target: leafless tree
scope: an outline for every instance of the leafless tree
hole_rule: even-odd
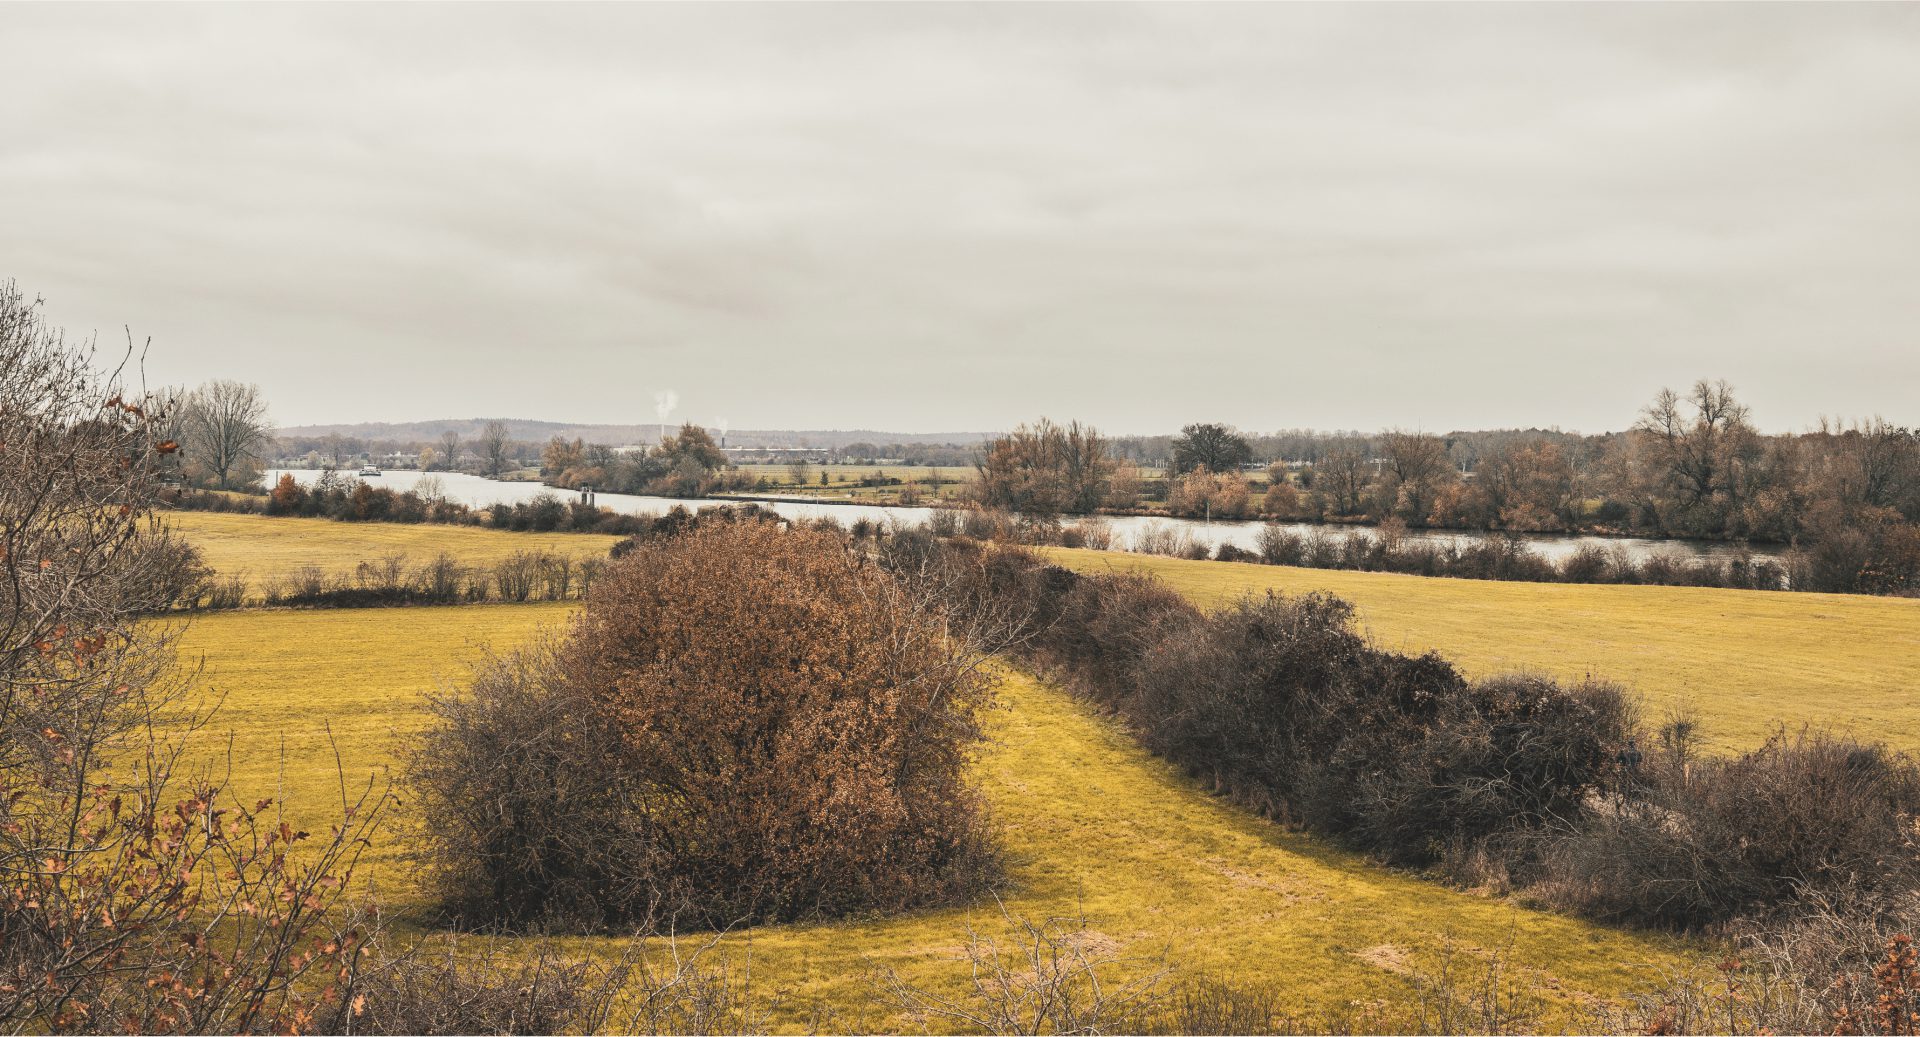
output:
[[[203,467],[218,488],[231,488],[236,475],[250,463],[262,460],[262,451],[273,432],[265,401],[258,386],[225,379],[217,379],[201,385],[188,397],[184,426],[187,447],[192,462]]]
[[[440,445],[439,454],[440,464],[449,471],[457,471],[461,439],[457,431],[449,428],[441,434],[439,441]]]
[[[329,433],[322,439],[322,450],[332,467],[338,468],[342,466],[350,451],[350,445],[347,439],[338,433]]]
[[[1718,532],[1727,512],[1737,504],[1742,494],[1741,467],[1758,452],[1758,435],[1748,421],[1748,408],[1736,399],[1732,388],[1725,380],[1711,382],[1698,380],[1685,398],[1664,388],[1642,414],[1634,429],[1645,445],[1654,469],[1649,474],[1662,485],[1663,495],[1678,504],[1677,520],[1699,531]]]
[[[1330,448],[1323,459],[1315,467],[1315,484],[1333,495],[1336,512],[1346,516],[1356,513],[1369,480],[1370,462],[1363,441],[1343,440]]]
[[[1452,479],[1454,471],[1443,441],[1435,436],[1395,429],[1383,434],[1381,450],[1387,476],[1387,487],[1394,495],[1391,509],[1416,524],[1427,522],[1434,491],[1440,483]]]
[[[496,420],[486,424],[476,445],[479,453],[483,460],[489,478],[499,478],[505,471],[508,461],[508,452],[511,442],[508,427],[504,422]]]
[[[975,491],[982,503],[1037,516],[1091,512],[1108,496],[1117,464],[1105,439],[1094,428],[1075,421],[1063,426],[1044,418],[1030,426],[1024,424],[989,443],[976,465],[980,476]]]
[[[154,512],[162,473],[179,446],[155,415],[155,401],[96,368],[92,347],[68,344],[11,283],[0,285],[0,789],[0,988],[0,1032],[252,1032],[296,1028],[319,1007],[303,976],[350,966],[359,942],[327,922],[378,799],[346,805],[359,812],[289,865],[288,844],[308,838],[280,821],[270,804],[240,799],[215,778],[190,775],[181,738],[205,718],[184,695],[190,684],[173,665],[177,626],[150,617],[176,600],[188,552],[168,539]]]
[[[1844,424],[1823,419],[1817,431],[1830,459],[1829,483],[1834,494],[1847,502],[1879,508],[1892,508],[1920,518],[1920,431],[1891,425],[1879,416],[1870,420]]]

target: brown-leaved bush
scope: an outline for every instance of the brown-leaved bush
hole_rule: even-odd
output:
[[[977,669],[985,656],[949,630],[937,599],[912,591],[829,532],[744,521],[711,525],[635,546],[595,581],[587,606],[563,641],[491,663],[469,694],[444,697],[433,706],[441,719],[414,755],[411,783],[422,803],[425,835],[448,909],[469,923],[570,929],[630,926],[665,917],[698,926],[896,910],[965,897],[993,874],[981,803],[961,779],[988,687]]]

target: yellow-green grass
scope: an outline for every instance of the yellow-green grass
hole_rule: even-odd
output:
[[[443,550],[469,565],[486,564],[520,551],[544,551],[576,558],[605,556],[618,536],[581,533],[530,533],[440,524],[350,523],[313,518],[293,518],[224,513],[180,512],[167,515],[169,526],[201,550],[208,564],[223,574],[246,573],[256,590],[265,580],[312,565],[330,573],[350,572],[361,562],[402,552],[417,566]]]
[[[872,464],[809,464],[809,484],[817,484],[820,473],[825,472],[834,483],[856,482],[877,472],[886,477],[899,479],[907,483],[923,483],[936,474],[943,484],[973,481],[977,472],[972,466],[931,466]],[[791,465],[784,463],[752,463],[737,466],[743,472],[784,482],[790,479]]]
[[[1658,721],[1668,710],[1690,708],[1704,723],[1706,738],[1720,749],[1749,748],[1780,725],[1822,724],[1909,749],[1920,749],[1920,599],[1691,588],[1498,582],[1172,559],[1115,552],[1053,549],[1049,557],[1079,570],[1129,569],[1150,572],[1204,606],[1218,606],[1248,593],[1329,591],[1354,603],[1362,626],[1384,647],[1415,651],[1437,649],[1477,676],[1525,669],[1574,679],[1590,674],[1622,683],[1644,696],[1650,720]]]
[[[1505,950],[1527,989],[1543,997],[1546,1024],[1572,1025],[1584,999],[1651,985],[1692,949],[1673,941],[1601,928],[1388,871],[1251,816],[1210,796],[1073,699],[1022,675],[1009,673],[988,720],[989,741],[972,769],[1012,866],[1006,909],[1034,919],[1084,914],[1122,956],[1167,954],[1183,968],[1277,983],[1302,1013],[1407,994],[1407,968],[1428,965],[1448,938],[1467,950]],[[194,620],[181,650],[205,660],[207,686],[225,694],[224,706],[201,738],[204,752],[220,753],[231,735],[234,779],[241,794],[285,796],[301,826],[320,832],[339,802],[336,745],[350,786],[390,773],[424,720],[422,696],[439,682],[459,679],[483,642],[504,649],[564,620],[568,605],[223,613]],[[892,969],[914,984],[953,990],[960,979],[956,956],[969,920],[990,933],[998,928],[998,910],[989,904],[891,919],[769,928],[731,939],[724,954],[750,953],[756,989],[785,992],[780,1028],[803,1029],[812,1006],[824,1003],[852,1013],[870,1005],[874,969]],[[377,837],[366,874],[401,908],[419,903],[420,892],[403,857],[404,818]],[[578,938],[567,943],[574,953],[612,953],[619,941]]]

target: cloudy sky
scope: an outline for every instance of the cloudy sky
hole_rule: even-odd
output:
[[[1130,433],[1217,419],[1247,427],[1620,428],[1660,385],[1727,377],[1769,428],[1798,428],[1827,413],[1920,422],[1920,6],[1450,6],[25,6],[0,6],[0,268],[70,330],[151,339],[154,381],[234,377],[263,385],[282,424],[493,415],[594,422],[653,421],[655,391],[677,389],[683,418],[747,427],[993,430],[1044,413]]]

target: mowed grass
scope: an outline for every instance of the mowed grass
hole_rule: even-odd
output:
[[[1298,1012],[1337,1011],[1408,993],[1411,969],[1431,966],[1448,939],[1467,954],[1505,953],[1526,996],[1541,998],[1542,1026],[1578,1025],[1578,1008],[1591,998],[1652,986],[1662,970],[1682,963],[1691,948],[1665,939],[1616,931],[1463,893],[1380,868],[1246,814],[1202,792],[1115,727],[1063,693],[1009,672],[988,722],[990,740],[973,767],[1012,865],[1006,908],[1034,919],[1085,914],[1103,944],[1123,956],[1167,955],[1184,968],[1279,984]],[[207,688],[225,694],[224,706],[201,738],[202,751],[216,758],[231,748],[233,779],[244,796],[282,795],[301,826],[320,833],[336,813],[342,776],[350,789],[390,774],[423,722],[423,695],[440,681],[459,680],[484,643],[504,649],[564,622],[569,605],[520,605],[368,610],[242,612],[198,617],[184,636],[183,653],[204,660]],[[754,988],[782,995],[779,1028],[800,1030],[823,1002],[846,1014],[868,1011],[876,969],[892,969],[914,984],[954,991],[963,974],[957,958],[967,923],[998,932],[998,909],[991,904],[884,920],[768,928],[730,938],[721,953],[751,957]],[[401,907],[419,904],[420,890],[404,857],[405,806],[379,837],[364,874]],[[620,941],[577,938],[566,943],[576,953],[614,953]],[[885,1029],[915,1024],[882,1013],[863,1022]]]
[[[1382,646],[1410,651],[1438,650],[1475,676],[1526,669],[1572,679],[1589,674],[1622,683],[1644,696],[1649,720],[1657,723],[1667,710],[1690,708],[1704,724],[1706,741],[1721,749],[1745,749],[1760,743],[1778,725],[1821,724],[1920,751],[1920,599],[1688,588],[1498,582],[1172,559],[1124,553],[1050,548],[1048,557],[1081,571],[1130,570],[1150,572],[1203,606],[1212,607],[1271,589],[1291,594],[1328,591],[1354,603],[1360,622]]]
[[[443,550],[468,565],[484,565],[521,551],[544,551],[573,558],[604,557],[618,536],[581,533],[533,533],[439,524],[352,523],[313,518],[291,518],[222,513],[177,512],[166,515],[166,524],[201,550],[208,564],[222,574],[245,573],[256,591],[270,578],[312,565],[330,573],[352,572],[362,560],[371,561],[396,553],[406,554],[411,565],[419,566]]]

